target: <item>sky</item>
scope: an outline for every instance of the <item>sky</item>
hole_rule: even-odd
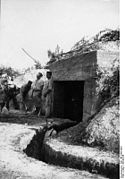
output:
[[[48,60],[47,51],[49,48],[53,52],[58,44],[64,52],[69,51],[73,45],[83,37],[87,36],[91,37],[97,33],[101,30],[108,28],[115,29],[119,27],[119,0],[1,0],[1,13],[0,36],[0,65],[10,66],[14,68],[21,69],[30,67],[34,64],[32,60],[20,49],[23,48],[32,56],[36,59],[40,61],[42,65],[45,65]]]

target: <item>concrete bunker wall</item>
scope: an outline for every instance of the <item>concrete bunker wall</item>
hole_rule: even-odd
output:
[[[81,120],[86,120],[86,117],[90,116],[94,109],[93,106],[92,101],[94,101],[94,97],[92,92],[95,91],[95,78],[92,78],[96,75],[96,70],[97,58],[96,59],[97,53],[98,52],[94,51],[93,52],[87,53],[67,59],[61,60],[50,65],[49,68],[52,71],[53,75],[54,84],[53,101],[53,114],[57,117],[68,118],[68,117],[74,120],[75,120],[75,115],[76,111],[80,113],[76,115],[76,119],[78,115],[79,116],[76,120],[80,121]],[[64,87],[66,91],[66,86],[70,87],[70,92],[74,95],[72,91],[76,92],[77,95],[72,97],[72,103],[69,102],[69,106],[73,106],[67,110],[68,106],[68,101],[64,102],[64,98],[66,97],[68,92],[65,92],[64,91]],[[66,110],[68,111],[69,109],[69,113],[72,113],[72,117],[67,115],[66,114]],[[81,117],[81,113],[82,111],[82,115]],[[75,106],[79,106],[80,107],[77,107]],[[75,107],[76,107],[76,110],[75,111]],[[66,95],[65,97],[63,96]],[[76,103],[74,102],[77,101]]]
[[[119,53],[115,52],[95,51],[91,51],[93,52],[86,53],[66,59],[60,60],[50,65],[49,68],[52,71],[53,75],[54,86],[53,95],[53,114],[57,117],[68,118],[68,114],[66,117],[65,112],[65,104],[67,107],[67,100],[65,103],[63,100],[66,96],[65,97],[66,93],[64,91],[66,84],[70,83],[69,87],[72,92],[71,87],[78,86],[82,85],[81,90],[83,90],[81,99],[83,100],[81,104],[82,108],[82,116],[81,118],[75,120],[80,120],[85,121],[91,116],[96,113],[97,109],[97,104],[98,98],[96,94],[96,70],[98,65],[103,66],[107,66],[107,62],[112,62],[115,58],[119,56]],[[78,93],[77,89],[73,89],[77,91],[75,92]],[[69,111],[71,111],[71,108],[69,108]],[[68,105],[72,105],[71,103]],[[70,113],[73,113],[73,109],[72,112]],[[80,112],[81,114],[81,109]]]

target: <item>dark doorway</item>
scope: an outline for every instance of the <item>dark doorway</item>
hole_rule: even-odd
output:
[[[83,105],[84,85],[84,81],[64,81],[58,82],[60,81],[55,81],[54,84],[54,99],[53,108],[54,116],[57,117],[64,118],[68,118],[72,120],[80,121],[82,120],[83,112]]]

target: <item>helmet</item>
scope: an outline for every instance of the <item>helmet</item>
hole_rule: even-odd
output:
[[[40,71],[37,75],[37,77],[42,77],[43,75]]]

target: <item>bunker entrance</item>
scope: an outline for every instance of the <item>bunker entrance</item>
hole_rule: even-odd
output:
[[[54,92],[53,113],[54,117],[64,118],[68,118],[72,120],[78,121],[82,121],[83,112],[83,108],[84,90],[84,81],[55,81],[54,84]]]

